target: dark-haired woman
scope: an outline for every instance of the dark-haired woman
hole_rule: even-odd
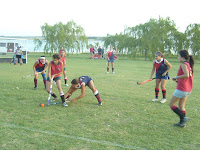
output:
[[[164,58],[163,54],[159,51],[155,53],[155,60],[153,62],[153,66],[150,78],[151,80],[156,68],[156,81],[155,94],[155,98],[152,100],[153,102],[158,101],[159,89],[161,83],[161,86],[163,98],[163,99],[159,102],[164,103],[167,101],[166,98],[166,88],[165,88],[167,81],[169,78],[168,73],[169,71],[172,67],[170,63]]]
[[[178,71],[177,76],[175,76],[172,80],[177,82],[177,86],[175,91],[174,92],[169,105],[170,105],[170,107],[180,118],[180,122],[176,124],[174,124],[175,126],[184,127],[186,126],[186,122],[190,119],[189,118],[184,116],[186,116],[185,104],[188,97],[192,91],[193,85],[193,75],[194,69],[193,71],[194,62],[193,57],[189,55],[188,51],[186,50],[180,50],[179,53],[178,59],[181,63],[181,64]],[[178,105],[179,107],[176,106],[177,101],[179,103]]]
[[[90,88],[97,99],[98,101],[98,105],[101,106],[102,104],[102,103],[98,90],[95,88],[93,80],[88,76],[81,76],[77,79],[73,79],[71,82],[72,85],[71,86],[67,93],[65,94],[65,98],[69,98],[72,94],[74,92],[78,89],[81,89],[81,95],[78,97],[70,101],[73,102],[74,102],[78,100],[79,99],[83,98],[85,95],[85,87],[88,86]]]
[[[59,54],[54,54],[53,57],[53,62],[52,60],[49,64],[48,71],[47,83],[46,86],[46,90],[49,94],[50,88],[50,86],[52,83],[51,79],[53,79],[56,83],[58,90],[59,90],[61,99],[64,107],[68,106],[65,101],[64,96],[63,89],[62,91],[61,84],[61,75],[63,72],[63,68],[64,68],[63,64],[60,60],[60,58]],[[51,94],[56,100],[57,96],[52,92],[54,91],[51,91]]]

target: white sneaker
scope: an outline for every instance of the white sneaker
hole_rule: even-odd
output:
[[[67,107],[68,106],[65,101],[63,104],[64,107]]]
[[[109,72],[106,73],[109,74]]]
[[[159,99],[155,98],[151,101],[153,102],[158,101],[158,100]]]
[[[159,102],[164,103],[167,101],[166,98],[164,98]]]
[[[112,74],[115,74],[115,72],[112,72]]]
[[[68,84],[65,84],[66,87],[68,87]]]

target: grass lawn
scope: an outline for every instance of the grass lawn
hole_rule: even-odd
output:
[[[9,149],[9,150],[18,149],[27,149],[31,150],[42,149],[51,150],[49,149],[61,150],[65,149],[74,150],[102,150],[106,149],[110,150],[133,149],[157,149],[178,150],[187,149],[200,150],[200,122],[199,118],[200,114],[199,92],[200,74],[200,65],[195,63],[194,83],[193,92],[189,97],[186,106],[187,116],[191,119],[187,124],[187,128],[182,128],[174,127],[173,124],[179,121],[178,116],[170,110],[168,104],[177,84],[170,79],[167,84],[167,103],[151,102],[154,97],[155,80],[151,82],[141,85],[136,85],[137,81],[141,82],[149,78],[152,68],[152,61],[132,60],[118,56],[119,60],[115,61],[115,74],[106,74],[106,60],[89,60],[89,54],[71,55],[67,57],[67,68],[68,84],[73,79],[83,75],[91,76],[100,94],[104,106],[98,107],[96,98],[87,86],[86,89],[86,96],[65,108],[61,104],[44,107],[38,106],[41,102],[46,103],[49,94],[45,91],[41,76],[39,76],[38,83],[38,89],[33,91],[33,77],[22,80],[22,76],[26,76],[33,73],[32,67],[35,61],[41,54],[31,52],[28,56],[28,64],[14,66],[13,64],[0,64],[1,71],[0,76],[1,101],[0,106],[0,150]],[[171,78],[176,75],[180,64],[177,59],[168,59],[173,67],[169,73]],[[63,74],[62,77],[62,87],[65,94],[69,88],[64,86]],[[59,96],[57,88],[54,84],[53,91]],[[72,97],[80,96],[80,89]],[[161,100],[161,91],[159,95],[159,100]],[[51,57],[46,57],[50,61]]]

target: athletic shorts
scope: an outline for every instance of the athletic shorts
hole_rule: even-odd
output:
[[[61,80],[61,77],[57,77],[53,79],[56,83],[57,80]],[[47,77],[47,81],[50,81],[49,77]]]
[[[38,72],[42,72],[44,70],[43,66],[42,68],[36,68],[37,73]],[[46,71],[45,70],[45,72],[46,72]]]
[[[16,58],[21,58],[21,55],[16,55]]]
[[[168,80],[169,78],[169,76],[167,74],[166,76],[158,75],[156,73],[156,79],[163,79]]]
[[[108,62],[114,62],[114,60],[108,60]]]
[[[176,89],[173,94],[173,96],[177,97],[178,98],[185,98],[185,97],[190,95],[191,93],[192,92],[187,92],[181,91],[177,89]]]

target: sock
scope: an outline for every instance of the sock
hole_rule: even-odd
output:
[[[64,99],[66,99],[70,98],[71,94],[70,94]]]
[[[57,97],[54,93],[50,94],[55,98],[57,98]]]
[[[184,115],[180,109],[176,106],[172,106],[171,108],[180,118],[180,120],[184,119]]]
[[[185,110],[183,111],[182,111],[184,118],[186,115],[186,110]]]
[[[46,90],[46,80],[43,80],[45,88]]]
[[[37,79],[34,78],[34,82],[36,88],[37,86]]]
[[[112,72],[114,72],[114,68],[112,68]]]
[[[162,90],[163,99],[164,98],[166,98],[166,89]]]
[[[67,83],[67,77],[64,79],[65,83],[66,85]]]
[[[61,97],[62,103],[64,103],[65,102],[64,95],[59,96]]]
[[[98,92],[98,91],[97,89],[94,93],[95,97],[97,98],[98,102],[101,102],[101,100],[100,96]]]
[[[155,88],[155,97],[158,98],[159,93],[159,89],[157,88]]]
[[[109,68],[107,66],[107,72],[109,72]]]

